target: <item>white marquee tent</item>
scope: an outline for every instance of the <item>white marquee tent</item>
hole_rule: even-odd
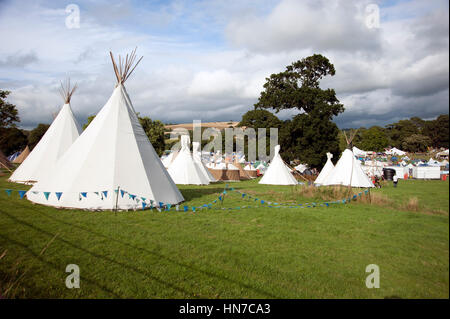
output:
[[[394,148],[391,149],[385,152],[385,154],[389,155],[400,156],[406,155],[406,152],[405,152],[394,147]]]
[[[355,155],[359,157],[366,157],[368,154],[368,152],[361,150],[358,148],[354,146],[353,147],[352,149],[354,154]]]
[[[176,204],[185,200],[164,167],[140,124],[130,99],[123,84],[127,79],[134,69],[135,49],[127,59],[118,60],[126,62],[117,67],[112,53],[110,53],[117,80],[116,86],[110,98],[87,128],[58,161],[53,170],[53,174],[44,178],[35,184],[27,193],[27,198],[33,202],[60,207],[80,208],[93,210],[118,209],[139,209],[154,202],[168,204]]]

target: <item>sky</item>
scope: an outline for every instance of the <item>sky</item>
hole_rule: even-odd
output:
[[[21,120],[19,127],[32,130],[38,123],[50,123],[63,102],[58,91],[61,82],[70,77],[79,87],[72,99],[72,109],[79,122],[84,124],[88,116],[96,114],[108,100],[116,82],[108,51],[124,55],[137,46],[137,54],[145,57],[125,84],[137,113],[167,123],[182,123],[194,120],[211,121],[239,120],[257,101],[267,76],[282,71],[291,63],[316,53],[326,56],[335,66],[337,75],[322,79],[321,88],[334,88],[340,101],[345,105],[345,112],[333,119],[340,128],[381,126],[415,116],[430,120],[449,111],[449,0],[376,1],[354,0],[271,0],[126,1],[0,1],[0,37],[3,41],[0,51],[0,89],[12,91],[7,100],[17,106]],[[291,110],[275,114],[283,119],[290,118],[299,111]],[[79,11],[79,22],[75,19]]]

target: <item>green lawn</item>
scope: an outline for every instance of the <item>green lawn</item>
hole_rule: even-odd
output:
[[[91,212],[72,210],[60,210],[33,204],[26,200],[19,200],[16,192],[9,198],[3,189],[27,189],[23,185],[7,183],[4,175],[0,180],[0,255],[0,291],[2,295],[13,284],[5,297],[34,298],[347,298],[449,298],[449,183],[440,181],[400,181],[396,190],[390,184],[379,190],[371,190],[374,201],[370,204],[360,201],[345,205],[298,209],[251,208],[236,210],[204,210],[196,212],[159,212],[155,211],[117,212]],[[266,200],[304,202],[319,201],[322,197],[314,194],[313,199],[301,197],[305,186],[283,187],[259,185],[256,180],[229,184],[232,187]],[[210,202],[224,189],[225,184],[219,183],[206,186],[179,186],[189,205],[194,206]],[[65,285],[67,264],[78,264],[81,274],[81,289],[67,289]],[[368,289],[365,285],[366,274],[365,269],[368,264],[377,264],[380,268],[380,289]],[[228,192],[222,207],[246,206],[238,194]],[[407,204],[411,197],[417,198],[416,211],[407,211]]]

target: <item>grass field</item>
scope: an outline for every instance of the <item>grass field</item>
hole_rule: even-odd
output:
[[[289,298],[449,298],[449,183],[441,181],[400,181],[397,189],[388,184],[380,190],[372,190],[372,203],[363,200],[346,205],[300,209],[284,209],[258,208],[234,210],[204,210],[197,212],[159,212],[155,211],[117,212],[92,212],[73,210],[60,210],[33,204],[15,193],[9,198],[3,189],[24,189],[23,185],[6,182],[7,176],[2,176],[0,182],[0,294],[11,298]],[[298,203],[322,200],[334,195],[331,191],[316,192],[305,186],[289,187],[259,185],[256,180],[229,184],[235,188],[265,199],[282,202],[294,201]],[[226,184],[219,183],[203,187],[195,186],[179,186],[189,205],[198,205],[215,200]],[[80,267],[81,289],[67,289],[65,284],[67,264],[76,264]],[[369,289],[365,287],[366,267],[369,263],[380,266],[380,289]],[[224,207],[243,206],[242,198],[230,193],[225,198]]]

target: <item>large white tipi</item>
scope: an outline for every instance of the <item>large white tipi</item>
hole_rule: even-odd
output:
[[[172,162],[167,170],[173,180],[177,184],[181,184],[185,185],[189,184],[198,185],[205,185],[209,184],[209,180],[207,176],[203,173],[201,169],[195,162],[191,154],[190,149],[190,137],[187,135],[181,135],[181,149],[176,157]]]
[[[356,134],[356,131],[353,135],[349,141],[344,131],[344,135],[347,141],[348,147],[342,154],[340,158],[336,164],[334,168],[325,179],[321,185],[337,185],[368,188],[374,186],[370,179],[364,172],[360,164],[359,160],[356,159],[351,148],[351,142]]]
[[[32,183],[40,180],[44,177],[52,173],[57,161],[66,151],[78,137],[81,132],[81,129],[71,110],[70,104],[71,98],[77,87],[76,85],[71,87],[69,79],[64,85],[61,82],[61,94],[64,100],[64,104],[56,117],[44,135],[39,142],[18,168],[14,172],[9,179],[9,181],[21,183]]]
[[[280,145],[276,145],[274,150],[275,154],[269,166],[265,172],[259,183],[259,184],[282,185],[297,185],[298,183],[294,176],[292,174],[290,169],[286,165],[282,159],[279,153],[280,149]]]
[[[140,123],[125,88],[124,83],[132,73],[136,55],[135,50],[125,59],[119,58],[119,68],[116,64],[112,53],[110,53],[117,80],[116,86],[111,96],[105,105],[86,129],[59,160],[52,174],[37,182],[27,193],[27,198],[34,202],[52,206],[91,209],[135,209],[144,207],[153,203],[174,204],[184,201],[183,197],[163,166]]]
[[[314,183],[317,185],[321,185],[326,179],[330,173],[334,168],[334,166],[331,160],[331,159],[333,156],[331,153],[327,152],[327,161],[320,173],[316,179]]]

